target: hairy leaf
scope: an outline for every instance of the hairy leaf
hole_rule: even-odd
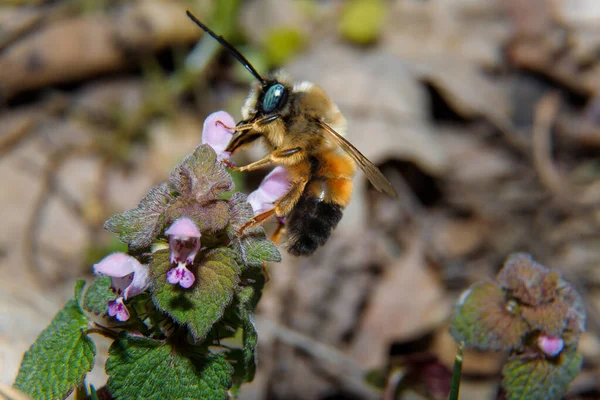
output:
[[[523,336],[528,332],[528,326],[520,317],[517,304],[507,301],[505,292],[496,283],[487,281],[475,284],[462,295],[456,307],[455,313],[451,322],[450,332],[457,342],[464,341],[467,346],[481,349],[500,350],[508,350],[518,347],[521,343]]]
[[[81,307],[80,300],[83,289],[84,281],[78,281],[75,290],[75,297],[67,302],[63,309],[58,312],[48,327],[43,331],[25,354],[17,377],[14,386],[29,396],[34,399],[59,399],[66,398],[83,380],[86,373],[91,370],[96,350],[93,342],[83,331],[88,325],[88,320]]]
[[[240,238],[237,233],[241,226],[253,217],[252,207],[247,201],[247,196],[241,193],[235,193],[230,199],[229,204],[230,224],[227,229],[227,233],[230,239],[236,248],[240,253],[245,266],[254,267],[261,267],[264,261],[270,261],[277,262],[281,261],[281,255],[275,244],[267,239],[263,228],[259,226],[246,230]]]
[[[108,302],[113,300],[118,296],[111,287],[111,278],[108,276],[101,276],[95,278],[93,282],[85,293],[84,297],[83,306],[85,310],[97,314],[101,314],[106,313]]]
[[[192,198],[201,205],[207,202],[217,199],[220,194],[226,191],[232,190],[234,187],[231,177],[221,162],[217,161],[216,153],[207,143],[199,146],[195,149],[194,153],[186,157],[183,162],[176,167],[171,173],[168,180],[170,186],[180,194],[183,198]]]
[[[107,231],[119,234],[121,240],[129,245],[131,249],[136,250],[148,247],[156,237],[164,228],[165,222],[165,218],[164,214],[173,198],[166,183],[152,187],[143,200],[139,203],[138,207],[117,215],[112,216],[105,222],[104,227]]]
[[[512,400],[526,399],[531,400],[560,400],[569,385],[581,370],[582,356],[574,351],[563,351],[556,359],[546,358],[539,355],[523,355],[510,357],[502,370],[503,376],[502,385],[506,392],[507,399]]]
[[[245,373],[243,377],[243,382],[249,382],[253,380],[256,368],[257,361],[256,354],[256,348],[258,341],[258,337],[254,322],[253,307],[253,300],[255,292],[253,287],[247,287],[238,293],[238,310],[240,318],[242,322],[243,334],[243,358],[245,370]]]
[[[531,255],[524,253],[518,253],[510,256],[505,263],[503,269],[498,273],[497,280],[504,288],[509,289],[514,297],[524,304],[535,306],[541,304],[544,298],[544,293],[549,291],[544,289],[543,284],[547,275],[550,274],[550,270],[546,268],[532,259]],[[555,281],[550,279],[547,284],[551,284]]]
[[[109,358],[106,364],[106,371],[109,376],[108,389],[113,397],[119,399],[147,399],[151,400],[176,399],[225,399],[232,382],[231,376],[232,369],[228,362],[220,355],[206,355],[198,354],[188,349],[183,350],[165,343],[139,337],[126,336],[112,343],[109,352]]]
[[[202,340],[211,329],[213,324],[221,318],[226,308],[231,301],[239,280],[239,268],[235,252],[227,248],[218,248],[197,256],[195,265],[190,268],[197,278],[191,288],[185,289],[177,285],[169,284],[166,279],[166,274],[173,266],[169,261],[169,252],[165,250],[154,252],[150,267],[150,273],[154,284],[153,301],[158,308],[168,314],[177,322],[188,327],[196,340]]]
[[[226,202],[221,200],[211,201],[200,206],[195,199],[182,197],[175,200],[169,208],[167,212],[167,219],[169,224],[181,217],[185,217],[190,218],[201,232],[209,231],[214,232],[224,229],[229,221],[229,208]]]

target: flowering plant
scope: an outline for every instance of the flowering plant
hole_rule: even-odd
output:
[[[216,112],[205,120],[202,143],[171,172],[167,181],[152,188],[136,208],[109,218],[104,225],[106,229],[117,234],[128,247],[128,253],[112,253],[93,266],[96,277],[86,290],[84,280],[76,282],[74,296],[58,313],[25,354],[14,386],[35,399],[63,399],[77,388],[81,398],[95,398],[95,388],[90,394],[84,384],[85,376],[93,367],[96,349],[90,335],[96,333],[113,339],[105,369],[109,377],[105,390],[113,398],[177,399],[182,398],[223,398],[235,392],[241,384],[253,379],[256,361],[257,334],[253,322],[253,313],[264,285],[263,262],[281,260],[275,245],[267,239],[262,227],[254,227],[238,235],[239,228],[254,215],[253,208],[243,193],[227,194],[235,188],[232,179],[222,162],[231,156],[223,151],[233,132],[226,127],[233,125],[233,118],[224,112]],[[272,198],[263,196],[254,207],[264,206]],[[262,196],[268,189],[263,186],[259,190]],[[93,320],[106,317],[101,324]]]

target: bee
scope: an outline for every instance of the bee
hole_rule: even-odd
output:
[[[310,255],[326,242],[342,217],[343,210],[349,203],[353,188],[352,179],[358,166],[377,190],[397,198],[395,190],[379,169],[343,136],[346,130],[346,121],[337,106],[318,85],[306,81],[293,83],[285,73],[277,72],[265,78],[261,76],[245,57],[221,36],[214,32],[187,10],[188,17],[229,51],[257,80],[242,108],[242,120],[233,129],[235,133],[225,150],[232,154],[262,138],[270,153],[257,161],[241,167],[229,166],[237,171],[251,171],[265,167],[282,166],[288,171],[291,181],[290,190],[273,203],[273,207],[256,215],[243,225],[237,233],[241,235],[247,229],[261,224],[275,216],[286,220],[287,239],[286,248],[290,254],[298,256]],[[281,221],[277,232],[282,232],[283,225]]]

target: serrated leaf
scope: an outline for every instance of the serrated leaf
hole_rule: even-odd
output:
[[[220,355],[206,355],[198,354],[188,349],[182,349],[161,342],[139,337],[126,336],[114,342],[109,349],[109,358],[106,364],[106,371],[109,376],[108,389],[113,397],[119,399],[146,399],[150,400],[177,399],[223,399],[227,397],[227,391],[231,385],[232,366]]]
[[[241,193],[236,193],[230,198],[229,205],[230,224],[227,229],[227,233],[230,239],[236,248],[240,253],[245,266],[250,267],[261,267],[264,261],[270,261],[277,262],[281,261],[281,255],[276,245],[267,238],[263,228],[259,226],[245,231],[242,237],[237,237],[237,232],[243,224],[253,217],[252,207],[247,201],[247,196]]]
[[[487,281],[475,284],[466,292],[462,295],[456,307],[455,313],[451,321],[450,332],[457,342],[464,341],[466,346],[480,349],[499,350],[508,350],[518,347],[521,343],[523,336],[529,331],[526,322],[521,319],[516,305],[506,300],[506,295],[502,288],[495,283]]]
[[[192,287],[185,289],[177,285],[169,284],[166,279],[166,273],[173,267],[169,259],[169,252],[165,250],[154,252],[149,271],[154,284],[153,301],[158,308],[168,314],[177,322],[188,327],[196,340],[202,340],[211,329],[213,324],[221,318],[226,308],[231,301],[239,280],[239,268],[234,250],[226,248],[218,248],[197,256],[195,265],[189,268],[195,275],[196,279]]]
[[[539,330],[551,336],[561,336],[567,324],[569,312],[568,304],[560,301],[555,301],[551,303],[539,305],[534,307],[523,306],[521,309],[521,315],[525,321],[529,324],[531,330]]]
[[[563,351],[556,360],[537,355],[523,355],[510,357],[502,370],[503,377],[502,384],[508,400],[560,400],[569,385],[581,370],[582,356],[574,351]]]
[[[132,250],[138,250],[148,247],[156,237],[164,228],[165,222],[164,214],[173,198],[166,183],[163,183],[152,188],[136,208],[130,210],[123,213],[112,216],[105,222],[104,227],[107,231],[119,234],[120,239],[129,245]]]
[[[220,194],[226,191],[233,190],[233,180],[221,162],[217,160],[215,151],[207,144],[199,145],[195,150],[194,153],[186,157],[183,162],[176,167],[171,173],[168,180],[170,187],[178,191],[182,197],[192,197],[198,204],[202,205],[207,202],[217,199]]]
[[[32,398],[37,399],[61,399],[66,397],[83,381],[85,374],[91,370],[96,350],[93,342],[83,331],[88,325],[88,320],[81,308],[80,301],[83,288],[82,281],[76,283],[75,297],[67,302],[63,309],[58,312],[50,324],[39,336],[24,356],[14,386]]]
[[[97,276],[84,295],[83,306],[85,310],[97,314],[101,314],[106,313],[108,302],[113,300],[118,296],[111,287],[111,278],[108,276],[102,276],[98,278]]]

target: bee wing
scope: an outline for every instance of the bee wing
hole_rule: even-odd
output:
[[[325,122],[319,119],[318,123],[335,143],[341,147],[357,164],[362,170],[366,176],[376,189],[381,192],[384,192],[395,198],[399,197],[392,185],[376,166],[370,161],[355,147],[347,140]]]

